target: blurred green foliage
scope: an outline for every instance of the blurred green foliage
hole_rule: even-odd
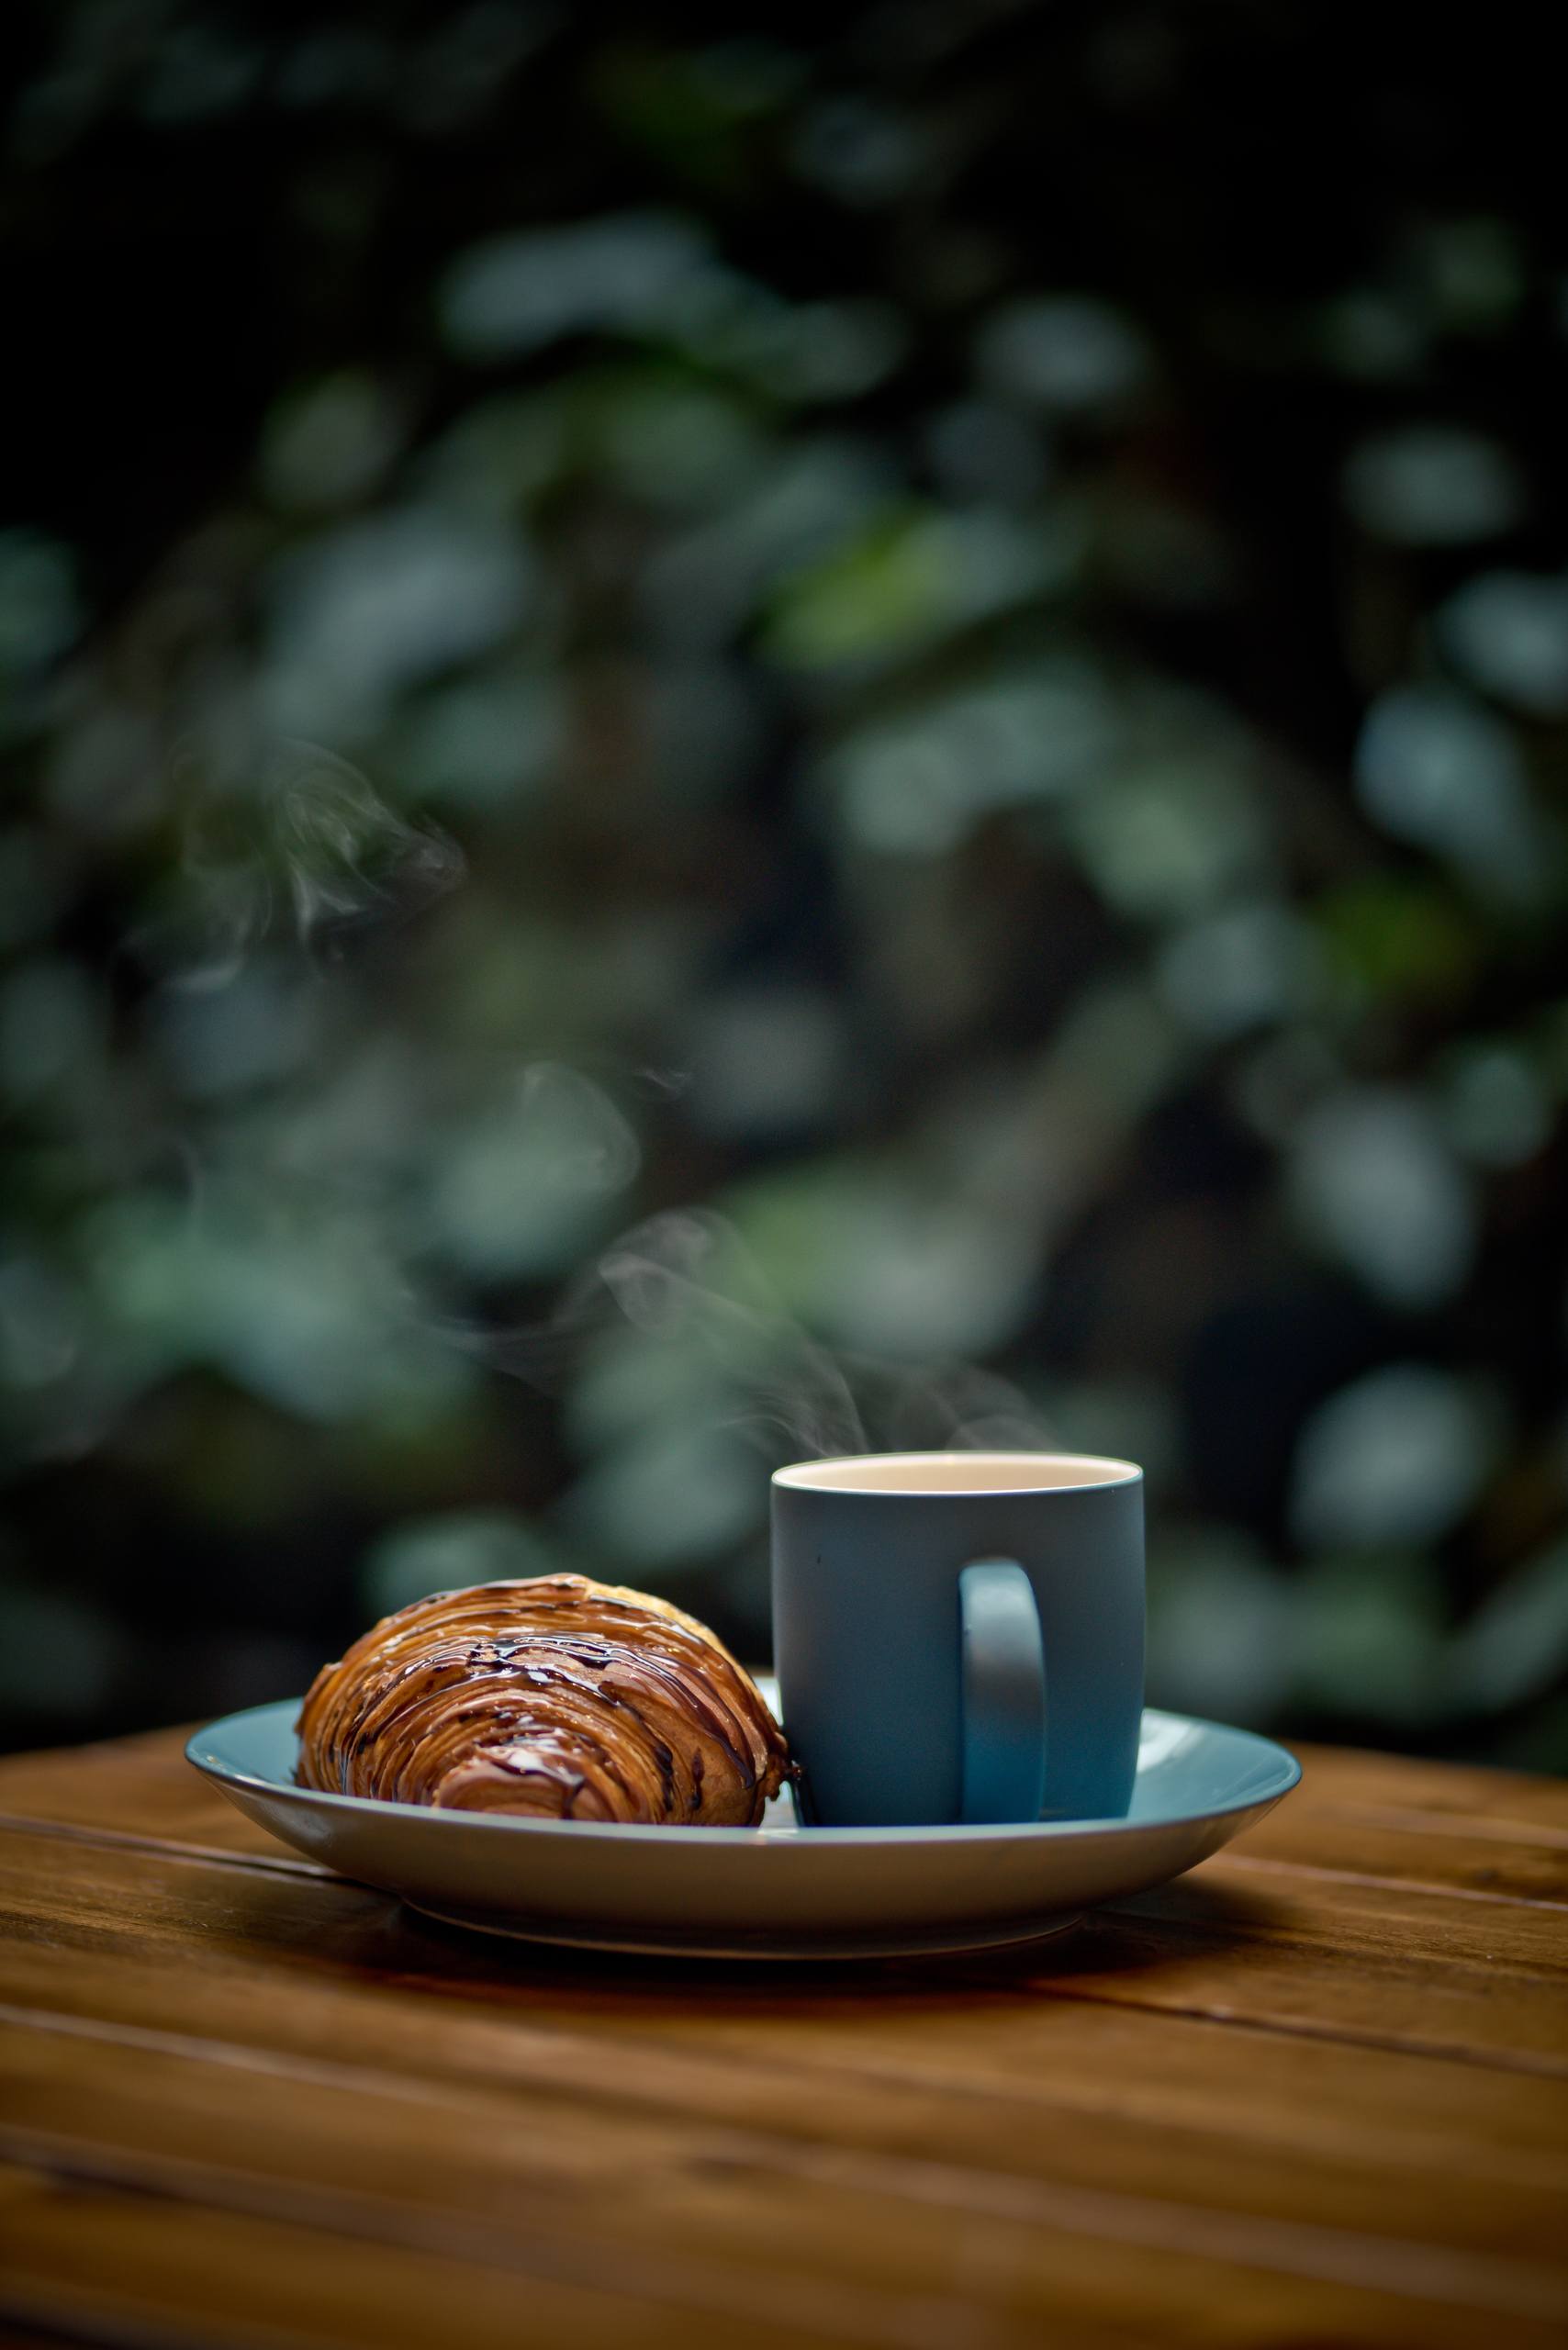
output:
[[[15,293],[0,602],[3,1472],[0,1702],[11,1738],[75,1737],[287,1691],[370,1614],[445,1582],[569,1564],[669,1590],[761,1651],[768,1460],[856,1443],[1034,1442],[1135,1453],[1150,1471],[1153,1695],[1293,1729],[1568,1766],[1568,1418],[1564,1413],[1568,598],[1560,413],[1568,294],[1547,85],[1518,74],[1507,9],[1483,33],[1231,5],[853,6],[820,39],[783,13],[566,11],[523,0],[304,10],[189,0],[75,0],[24,17],[0,235]]]

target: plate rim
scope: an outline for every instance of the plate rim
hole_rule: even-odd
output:
[[[1260,1750],[1259,1761],[1272,1760],[1275,1776],[1266,1784],[1230,1800],[1137,1819],[1122,1815],[1001,1823],[935,1823],[797,1827],[791,1830],[533,1818],[411,1804],[392,1798],[349,1796],[230,1768],[199,1751],[204,1742],[230,1725],[299,1709],[303,1698],[285,1698],[235,1710],[201,1726],[185,1741],[185,1759],[217,1785],[246,1788],[272,1801],[280,1799],[354,1816],[395,1814],[405,1820],[447,1821],[495,1834],[574,1838],[612,1845],[651,1835],[691,1849],[720,1850],[846,1847],[1060,1841],[1156,1831],[1206,1823],[1276,1804],[1301,1784],[1303,1765],[1291,1750],[1261,1732],[1164,1708],[1145,1707],[1144,1718],[1242,1739]]]

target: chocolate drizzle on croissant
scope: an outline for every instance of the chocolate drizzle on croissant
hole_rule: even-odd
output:
[[[299,1783],[319,1790],[447,1807],[563,1818],[652,1824],[754,1825],[789,1772],[787,1744],[754,1683],[713,1634],[691,1617],[656,1598],[573,1574],[490,1583],[424,1598],[382,1620],[317,1676],[299,1715]]]

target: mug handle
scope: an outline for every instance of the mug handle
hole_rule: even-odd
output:
[[[1046,1700],[1044,1644],[1038,1609],[1028,1576],[1015,1561],[984,1560],[965,1565],[959,1575],[962,1715],[962,1782],[960,1818],[966,1824],[1036,1821],[1042,1809],[1046,1748]]]

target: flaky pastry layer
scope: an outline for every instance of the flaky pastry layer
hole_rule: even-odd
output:
[[[659,1825],[755,1825],[790,1769],[785,1739],[753,1681],[717,1638],[695,1618],[658,1598],[572,1574],[494,1583],[428,1596],[383,1619],[316,1677],[299,1715],[299,1783],[313,1789],[444,1807],[562,1818]]]

